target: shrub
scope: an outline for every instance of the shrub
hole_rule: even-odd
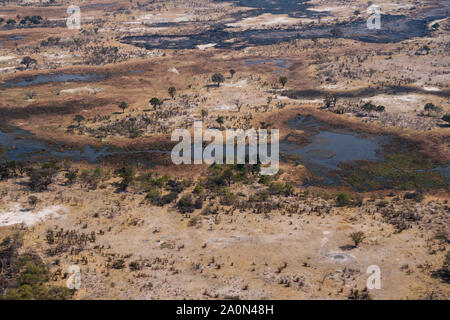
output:
[[[371,297],[367,288],[365,288],[362,290],[354,289],[352,288],[350,293],[348,297],[349,300],[372,300],[372,297]]]
[[[30,206],[35,207],[38,201],[38,198],[35,196],[31,196],[28,198],[28,202]]]
[[[57,172],[55,169],[51,168],[47,168],[43,169],[33,169],[28,172],[29,180],[29,186],[32,191],[40,192],[48,189],[48,187],[53,181],[53,179]]]
[[[408,199],[413,200],[417,202],[420,202],[424,200],[424,196],[423,192],[419,191],[415,191],[417,192],[409,192],[405,193],[404,198],[404,199]]]
[[[352,197],[350,194],[346,193],[341,193],[337,195],[336,201],[337,205],[342,207],[343,206],[347,206],[352,204]]]
[[[269,193],[267,190],[262,190],[250,196],[249,201],[252,202],[264,202],[268,200],[270,194]]]
[[[160,203],[161,197],[160,199],[161,193],[157,188],[153,188],[147,193],[146,198],[149,201],[153,204],[155,205],[159,205]]]
[[[120,259],[113,261],[111,265],[110,266],[111,268],[116,269],[123,269],[125,266],[125,261],[123,259]]]
[[[350,238],[351,238],[355,245],[355,247],[358,247],[361,242],[365,239],[365,236],[363,232],[362,231],[358,231],[350,234]]]
[[[203,207],[203,200],[201,198],[197,198],[194,203],[195,210],[196,209],[202,209]]]
[[[177,203],[177,207],[181,214],[182,213],[189,213],[193,212],[195,208],[193,202],[192,195],[190,194],[185,194],[187,195],[183,195],[179,201]]]

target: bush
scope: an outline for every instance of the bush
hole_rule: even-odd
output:
[[[201,198],[197,198],[194,203],[195,210],[196,209],[202,209],[203,207],[203,200]]]
[[[231,206],[236,200],[236,195],[230,191],[228,190],[230,189],[226,188],[222,191],[222,195],[220,200],[220,204],[227,206]]]
[[[54,168],[45,168],[43,169],[33,169],[28,172],[29,180],[29,186],[32,191],[40,192],[48,189],[48,187],[53,181],[53,179],[57,172]]]
[[[289,196],[293,195],[294,191],[294,187],[290,184],[289,183],[285,184],[278,182],[274,182],[269,185],[269,190],[268,190],[271,195],[280,195]]]
[[[350,194],[346,193],[341,193],[337,195],[336,201],[337,205],[343,207],[343,206],[347,206],[352,204],[352,197]]]
[[[252,202],[264,202],[268,200],[270,194],[269,193],[267,190],[262,190],[250,196],[249,201]]]
[[[417,192],[408,192],[404,195],[404,199],[415,200],[413,201],[420,202],[424,200],[424,196],[423,192],[419,191],[415,191]]]
[[[154,188],[147,193],[146,198],[148,201],[155,205],[159,205],[160,204],[161,196],[161,191],[156,188]]]
[[[109,266],[114,269],[119,269],[119,270],[124,268],[125,266],[125,261],[123,259],[120,259],[113,261],[111,265]]]
[[[195,208],[193,202],[192,196],[191,194],[187,194],[183,196],[182,196],[180,200],[177,203],[177,207],[181,214],[182,213],[191,213],[193,212]]]

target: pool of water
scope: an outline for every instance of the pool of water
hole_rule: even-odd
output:
[[[323,179],[325,184],[338,184],[342,181],[336,173],[340,171],[339,164],[343,162],[350,162],[358,160],[383,161],[382,149],[390,142],[391,136],[360,134],[344,129],[329,129],[311,117],[300,117],[290,120],[289,125],[292,130],[303,130],[309,137],[307,142],[300,145],[294,141],[286,139],[280,143],[280,152],[292,156],[300,163],[305,165],[311,172]]]
[[[25,160],[26,161],[40,161],[38,162],[51,161],[68,160],[76,162],[85,161],[91,164],[96,164],[108,162],[115,163],[114,159],[122,159],[121,163],[141,165],[149,168],[153,166],[152,155],[157,154],[165,156],[169,155],[171,151],[157,150],[125,150],[116,148],[109,146],[104,146],[100,148],[96,148],[90,145],[86,145],[82,148],[69,148],[65,145],[61,143],[57,144],[51,144],[38,139],[32,134],[24,130],[19,129],[15,129],[9,132],[0,131],[0,160],[13,161]]]
[[[92,73],[76,74],[71,74],[60,72],[61,73],[43,74],[32,77],[19,80],[9,80],[4,83],[0,85],[0,89],[1,88],[21,87],[26,86],[37,85],[56,82],[69,82],[67,81],[76,82],[93,82],[103,80],[107,78],[105,74]]]
[[[67,158],[76,161],[85,160],[90,163],[97,163],[100,158],[111,154],[107,147],[100,149],[96,149],[89,145],[86,145],[82,150],[62,150],[62,145],[51,145],[43,141],[38,140],[33,137],[33,135],[26,131],[18,129],[16,129],[11,132],[4,132],[0,130],[0,157],[9,161],[27,160],[34,161],[45,161],[60,158]]]
[[[292,131],[299,130],[304,132],[293,139],[288,137],[280,143],[280,151],[282,156],[294,161],[305,166],[315,177],[306,183],[306,185],[340,185],[345,183],[344,177],[346,173],[342,164],[356,164],[360,161],[384,162],[385,158],[385,149],[391,142],[393,137],[389,135],[378,135],[355,132],[347,129],[339,129],[331,128],[325,124],[315,120],[312,116],[294,118],[289,121],[289,126]],[[438,172],[447,184],[450,179],[450,164],[447,164],[421,170],[413,169],[406,170],[411,173],[418,172],[416,173]],[[399,146],[397,152],[407,152],[406,146]],[[382,179],[382,177],[368,177],[368,179]],[[384,183],[384,185],[389,185],[389,183]],[[306,139],[302,138],[307,135]]]

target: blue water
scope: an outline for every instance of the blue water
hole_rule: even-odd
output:
[[[34,85],[44,84],[54,82],[65,82],[69,81],[78,82],[93,82],[103,80],[107,77],[105,74],[90,73],[80,74],[69,74],[61,72],[62,73],[44,74],[35,76],[28,79],[18,80],[11,80],[5,81],[5,83],[0,85],[1,88],[20,87]]]
[[[333,185],[337,185],[342,183],[339,173],[341,170],[338,165],[343,162],[349,162],[359,160],[363,160],[382,161],[384,158],[381,151],[386,144],[388,144],[391,138],[390,136],[365,135],[358,134],[349,130],[339,129],[333,130],[326,127],[323,124],[311,117],[301,117],[289,120],[289,125],[292,130],[299,129],[310,135],[308,142],[302,145],[292,141],[285,140],[280,143],[280,152],[294,157],[295,161],[306,166],[306,168],[318,178],[322,184]]]
[[[82,149],[64,149],[64,144],[50,144],[44,141],[36,139],[33,134],[21,129],[16,129],[11,132],[4,132],[0,130],[0,160],[15,161],[21,160],[32,161],[46,161],[67,159],[77,162],[84,160],[91,164],[100,163],[102,159],[108,156],[142,154],[143,153],[156,153],[169,154],[171,151],[157,150],[133,150],[129,151],[125,150],[116,150],[110,146],[105,146],[101,148],[96,148],[86,144]]]
[[[372,139],[363,137],[348,133],[341,133],[329,131],[321,131],[320,133],[312,137],[312,142],[308,145],[299,147],[298,145],[292,143],[286,142],[281,143],[280,148],[281,152],[297,155],[304,162],[311,165],[325,168],[329,170],[340,170],[338,166],[341,162],[360,160],[382,160],[382,157],[376,153],[381,147],[382,141],[387,139]]]
[[[49,160],[52,158],[68,158],[77,161],[85,160],[90,163],[97,163],[100,157],[106,156],[111,154],[107,147],[98,150],[87,144],[82,150],[66,150],[62,151],[58,150],[58,146],[53,146],[45,142],[33,138],[31,134],[23,130],[17,129],[12,132],[8,133],[0,131],[0,153],[0,159],[3,158],[9,161],[16,160]]]
[[[286,69],[290,68],[291,64],[288,60],[284,59],[249,59],[244,61],[244,65],[247,66],[251,66],[265,64],[273,65],[277,67]]]

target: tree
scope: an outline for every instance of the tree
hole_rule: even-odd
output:
[[[52,183],[53,179],[57,172],[54,168],[45,168],[41,169],[33,169],[28,172],[29,179],[29,185],[31,190],[40,192],[41,191],[47,190],[49,185]]]
[[[119,175],[122,179],[119,183],[119,188],[124,191],[128,188],[133,181],[135,176],[134,168],[131,166],[126,166],[119,170]]]
[[[338,96],[335,94],[327,94],[324,100],[324,103],[326,108],[335,107],[338,100]]]
[[[155,97],[153,98],[148,102],[153,106],[154,109],[156,109],[156,107],[162,105],[162,101],[158,98]]]
[[[38,198],[35,196],[31,196],[28,198],[28,202],[31,207],[35,208],[36,205],[38,201]]]
[[[337,195],[336,202],[338,206],[346,206],[351,204],[352,202],[352,196],[349,194],[344,192]]]
[[[234,102],[238,110],[238,112],[240,112],[243,105],[242,101],[239,99],[235,99],[235,100]]]
[[[225,80],[224,76],[220,73],[216,73],[211,77],[213,78],[211,78],[213,82],[217,84],[217,87],[219,87],[221,82],[222,84]]]
[[[202,121],[203,123],[204,119],[208,114],[208,110],[206,109],[201,109],[201,115]]]
[[[68,185],[72,185],[75,181],[77,178],[78,174],[78,170],[76,169],[69,169],[65,174],[65,178],[67,179],[67,183]]]
[[[233,78],[235,73],[237,72],[233,69],[229,69],[231,70],[229,71],[231,76],[231,78]]]
[[[168,92],[171,98],[174,99],[176,92],[176,88],[172,86],[170,88],[169,86]]]
[[[443,116],[442,119],[444,121],[448,123],[450,123],[450,114],[447,114]]]
[[[229,187],[230,185],[231,187],[231,183],[233,176],[233,170],[232,172],[231,168],[227,168],[227,170],[226,168],[222,174],[223,179],[227,181]]]
[[[424,106],[424,110],[428,112],[441,112],[442,110],[443,109],[439,106],[437,106],[432,103],[428,103]]]
[[[122,109],[122,113],[124,113],[125,109],[127,109],[129,106],[127,102],[123,101],[119,104],[119,108]]]
[[[77,114],[74,118],[73,120],[78,123],[78,127],[79,127],[81,122],[85,120],[85,118],[81,115]]]
[[[37,61],[34,59],[28,56],[27,56],[22,59],[21,64],[25,65],[27,69],[28,69],[31,64],[37,64]]]
[[[284,88],[288,80],[289,79],[285,76],[281,76],[279,79],[279,81],[283,88]]]
[[[224,123],[224,119],[223,116],[219,116],[216,120],[217,123],[221,125]]]
[[[358,231],[350,234],[350,238],[351,238],[355,245],[355,247],[358,247],[361,242],[365,239],[365,236],[363,232],[362,231]]]

